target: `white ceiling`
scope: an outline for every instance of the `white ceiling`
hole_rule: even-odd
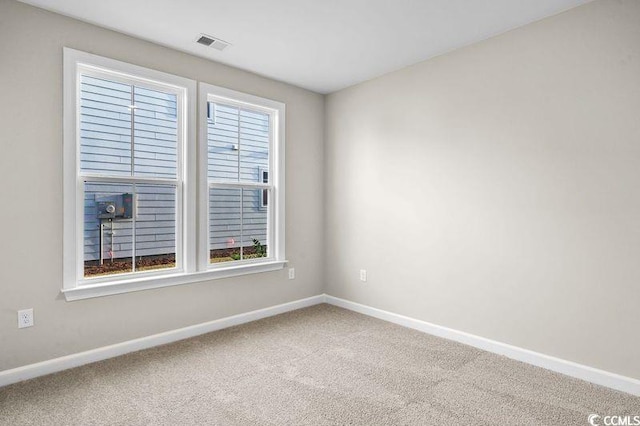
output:
[[[23,0],[23,2],[144,39],[322,93],[329,93],[526,24],[582,4],[591,0],[152,0]],[[232,45],[222,52],[194,43],[200,32],[229,41]]]

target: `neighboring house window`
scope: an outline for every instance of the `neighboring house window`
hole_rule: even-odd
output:
[[[251,200],[246,198],[246,187],[241,185],[254,168],[257,175],[261,167],[267,170],[272,166],[278,116],[276,112],[234,107],[237,117],[236,142],[219,162],[205,152],[204,162],[209,158],[211,177],[221,177],[221,186],[212,186],[208,177],[201,177],[201,187],[210,188],[211,194],[197,199],[195,132],[196,81],[65,48],[64,114],[65,118],[64,168],[65,180],[64,206],[64,292],[68,299],[89,297],[280,268],[284,263],[284,247],[277,252],[268,242],[280,243],[275,230],[276,211],[251,208]],[[253,259],[261,268],[235,268],[232,272],[210,268],[209,256],[219,245],[217,235],[228,234],[224,247],[232,260]],[[224,143],[231,132],[227,115],[234,112],[232,103],[207,106],[201,123],[224,134],[219,143]],[[196,203],[208,211],[211,203],[211,248],[197,247]],[[225,165],[234,154],[238,158],[234,185],[226,186],[232,174]],[[276,185],[259,177],[252,182],[262,190],[276,191]]]
[[[208,119],[210,123],[215,124],[215,115],[216,117],[215,108],[215,103],[211,102],[207,102],[207,119]]]
[[[260,199],[260,207],[265,209],[268,205],[268,197],[269,191],[265,189],[265,190],[260,191],[258,192]],[[260,168],[259,169],[259,173],[258,177],[259,181],[263,183],[267,183],[269,182],[268,177],[268,169],[262,167]]]
[[[206,102],[209,116],[205,128],[200,130],[204,137],[200,144],[206,149],[202,164],[208,185],[207,190],[202,192],[202,198],[207,199],[206,208],[200,211],[205,220],[201,233],[210,236],[202,249],[208,253],[207,261],[213,269],[220,267],[229,262],[240,264],[282,259],[284,255],[283,217],[284,213],[284,167],[283,160],[284,104],[205,84],[200,84],[201,102]]]

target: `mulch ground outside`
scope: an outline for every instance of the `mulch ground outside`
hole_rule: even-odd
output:
[[[87,277],[132,272],[132,262],[130,258],[128,259],[105,259],[101,266],[98,261],[85,261],[84,272],[85,277]],[[175,267],[175,254],[168,254],[166,255],[147,256],[137,258],[136,263],[136,271],[141,271],[171,268]],[[239,260],[240,252],[240,248],[212,250],[210,250],[210,259],[211,263],[218,263]],[[254,246],[243,247],[243,258],[247,259],[263,257],[257,253]]]
[[[121,273],[132,272],[132,259],[106,259],[101,266],[98,261],[91,261],[85,262],[84,273],[85,277]],[[175,267],[175,255],[169,254],[170,255],[149,256],[141,257],[136,260],[136,270],[140,271],[170,268]]]

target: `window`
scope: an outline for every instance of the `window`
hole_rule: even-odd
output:
[[[202,120],[201,137],[202,179],[207,182],[206,190],[202,191],[201,198],[207,200],[201,211],[201,235],[208,235],[201,250],[207,254],[205,260],[211,269],[232,265],[252,264],[270,260],[282,259],[284,255],[284,237],[282,224],[284,216],[284,179],[283,156],[284,104],[201,83],[200,96],[208,120]],[[269,170],[275,170],[270,177]]]
[[[265,189],[259,192],[260,202],[260,208],[266,208],[268,205],[268,195],[269,191]],[[269,182],[268,177],[268,169],[261,167],[259,170],[259,180],[263,183],[267,183]]]
[[[65,124],[64,155],[64,293],[68,300],[277,269],[284,265],[282,195],[282,182],[271,182],[263,171],[272,169],[281,155],[283,108],[280,104],[229,91],[230,99],[209,98],[207,93],[200,123],[213,135],[204,144],[203,162],[208,165],[197,183],[196,116],[196,83],[188,79],[65,48],[64,114]],[[207,226],[196,224],[197,208],[206,213]],[[272,208],[262,204],[276,194],[281,195]],[[198,231],[210,238],[198,238]]]

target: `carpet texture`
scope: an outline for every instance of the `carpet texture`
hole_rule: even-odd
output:
[[[466,346],[328,305],[319,305],[251,323],[0,388],[0,425],[190,425],[588,425],[587,417],[593,413],[601,415],[640,415],[640,398],[587,383]]]

